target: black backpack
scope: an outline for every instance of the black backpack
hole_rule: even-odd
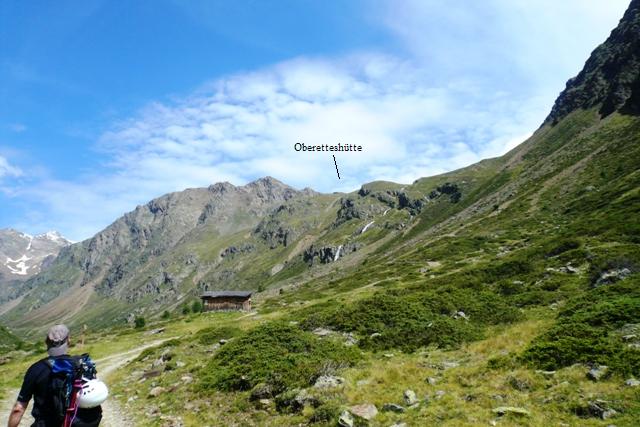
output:
[[[88,353],[81,356],[60,357],[56,358],[50,357],[46,361],[51,370],[48,386],[48,395],[50,399],[51,416],[62,426],[65,420],[67,412],[71,405],[74,382],[82,378],[91,379],[95,378],[96,373],[95,364],[90,360]]]

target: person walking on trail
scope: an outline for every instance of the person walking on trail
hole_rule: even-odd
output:
[[[68,350],[70,342],[69,329],[64,325],[57,325],[50,328],[45,340],[48,356],[31,365],[27,371],[16,402],[9,417],[8,427],[18,427],[31,399],[35,400],[32,412],[35,421],[30,427],[97,427],[102,419],[102,411],[100,405],[109,395],[105,384],[95,378],[95,365],[87,354],[80,356],[68,356]]]

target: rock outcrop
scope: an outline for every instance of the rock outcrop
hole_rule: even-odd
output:
[[[580,73],[568,81],[565,90],[561,92],[544,124],[555,124],[574,110],[598,107],[600,115],[604,117],[616,111],[635,114],[640,113],[640,0],[633,0],[619,24],[604,43],[594,50]]]

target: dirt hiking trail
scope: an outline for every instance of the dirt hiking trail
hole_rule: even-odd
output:
[[[103,380],[109,386],[109,376],[114,372],[135,358],[143,351],[148,348],[158,345],[173,338],[173,337],[163,339],[154,341],[121,353],[114,354],[104,358],[95,360],[98,371],[98,377]],[[100,427],[134,427],[135,423],[127,415],[121,408],[119,404],[111,395],[102,406],[103,410],[103,416]],[[15,389],[7,391],[5,398],[0,401],[0,427],[6,426],[8,421],[8,417],[19,391]],[[20,424],[20,427],[29,427],[34,421],[31,412],[33,401],[31,401],[27,411]]]

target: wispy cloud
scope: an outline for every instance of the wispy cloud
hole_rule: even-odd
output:
[[[17,167],[10,164],[8,160],[4,157],[0,155],[0,183],[4,177],[18,177],[22,175],[21,169]]]
[[[269,174],[297,187],[311,187],[321,191],[354,190],[364,182],[381,179],[405,182],[466,165],[484,158],[501,154],[525,137],[526,131],[536,124],[541,116],[535,105],[530,109],[518,109],[505,93],[488,95],[472,85],[451,83],[446,86],[431,86],[420,68],[416,64],[390,56],[361,54],[335,59],[299,58],[254,72],[229,76],[210,83],[200,91],[171,105],[156,103],[150,105],[135,117],[117,124],[100,138],[98,148],[107,158],[102,172],[86,176],[78,182],[48,180],[24,191],[28,196],[43,203],[71,238],[84,238],[135,205],[167,192],[224,181],[241,184]],[[293,150],[297,141],[310,145],[344,143],[362,145],[364,151],[357,153],[336,153],[342,178],[338,181],[330,153],[304,153]]]
[[[430,0],[422,2],[406,2],[382,12],[382,23],[405,45],[407,53],[360,52],[338,57],[300,57],[249,72],[220,77],[193,93],[170,103],[152,103],[133,117],[112,125],[110,130],[98,138],[97,150],[105,159],[100,169],[72,181],[46,179],[20,189],[21,196],[43,208],[33,210],[26,217],[57,229],[77,240],[88,237],[126,211],[164,193],[226,180],[238,185],[268,174],[299,188],[310,187],[322,191],[353,190],[365,182],[382,179],[403,182],[455,169],[486,158],[501,155],[528,137],[541,122],[564,81],[577,71],[586,54],[549,74],[546,67],[558,59],[545,52],[551,42],[561,45],[593,31],[593,27],[572,33],[581,24],[595,23],[595,17],[578,14],[577,22],[568,23],[566,32],[557,29],[558,19],[553,13],[538,10],[535,16],[528,15],[534,10],[525,1],[492,0],[480,7],[465,1],[465,8]],[[362,145],[362,153],[336,153],[342,179],[338,181],[330,153],[299,153],[292,148],[298,141],[308,145],[344,143]],[[580,48],[587,52],[596,45],[588,40]],[[551,8],[556,7],[552,1],[540,0]],[[601,29],[597,36],[599,42],[606,33]],[[552,35],[544,35],[545,28],[552,29]]]
[[[27,126],[21,123],[11,123],[6,126],[6,127],[13,132],[17,133],[21,133],[26,131],[27,130]]]

